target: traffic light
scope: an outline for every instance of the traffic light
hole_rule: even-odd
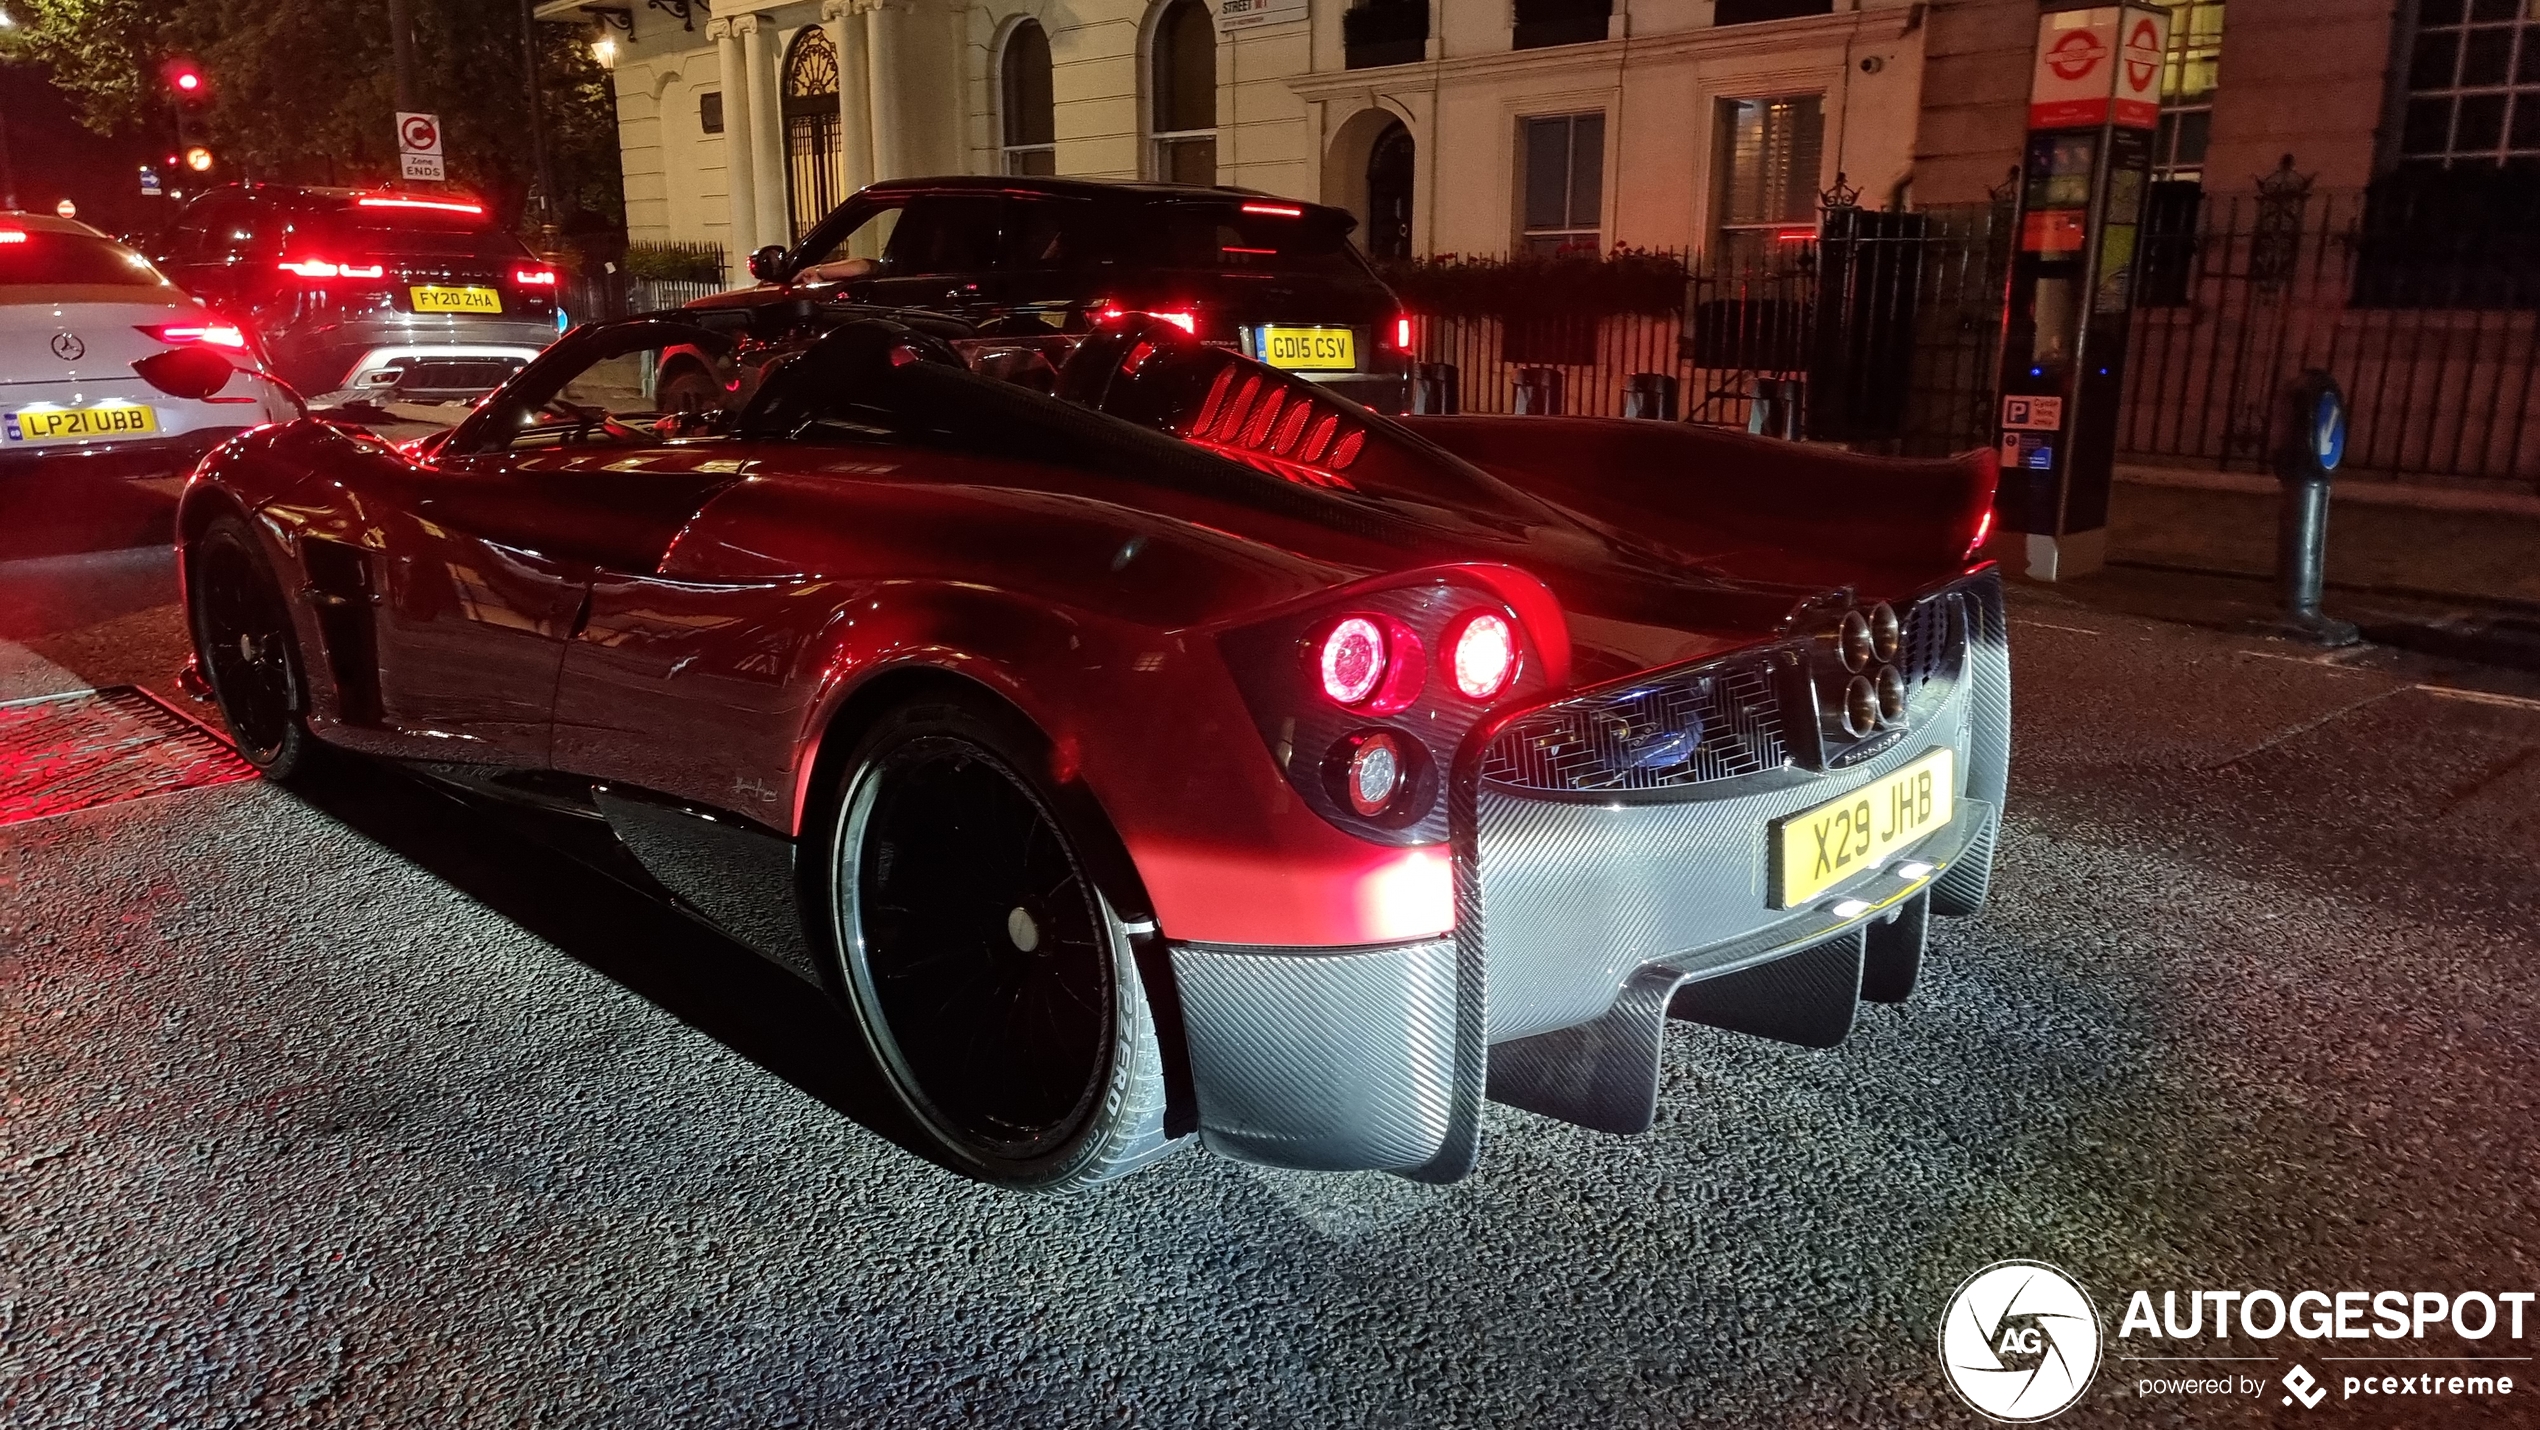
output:
[[[217,161],[210,143],[208,110],[212,86],[199,64],[181,57],[168,60],[162,69],[175,121],[177,147],[186,169],[198,174],[210,171]]]

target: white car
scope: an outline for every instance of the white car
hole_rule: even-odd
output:
[[[174,286],[142,255],[76,221],[0,211],[0,556],[162,539],[180,481],[207,450],[238,431],[300,415],[290,390],[264,375],[253,337]],[[218,391],[204,398],[180,397],[154,387],[134,367],[142,360],[190,346],[219,352],[240,372]]]

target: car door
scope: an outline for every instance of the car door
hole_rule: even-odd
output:
[[[1007,201],[999,193],[924,193],[911,198],[890,235],[877,275],[865,284],[861,300],[887,306],[926,309],[976,322],[991,316],[1003,299],[1003,224]]]
[[[638,334],[629,347],[612,343],[605,330],[487,405],[431,457],[390,532],[378,637],[381,717],[414,757],[534,768],[547,766],[556,683],[566,643],[581,626],[585,599],[598,572],[650,569],[712,491],[737,480],[740,463],[714,460],[715,441],[665,435],[641,390],[641,360],[663,340]]]

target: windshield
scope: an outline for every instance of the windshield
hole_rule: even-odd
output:
[[[119,244],[93,235],[0,227],[0,286],[106,286],[148,288],[164,286],[165,281],[145,257]]]

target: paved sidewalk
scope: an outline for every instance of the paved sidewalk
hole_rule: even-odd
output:
[[[2326,572],[2330,590],[2526,606],[2540,612],[2540,496],[2356,480],[2333,486]],[[2275,571],[2279,484],[2268,474],[2192,468],[2121,465],[2111,503],[2110,554],[2112,562],[2234,575],[2270,576]]]

